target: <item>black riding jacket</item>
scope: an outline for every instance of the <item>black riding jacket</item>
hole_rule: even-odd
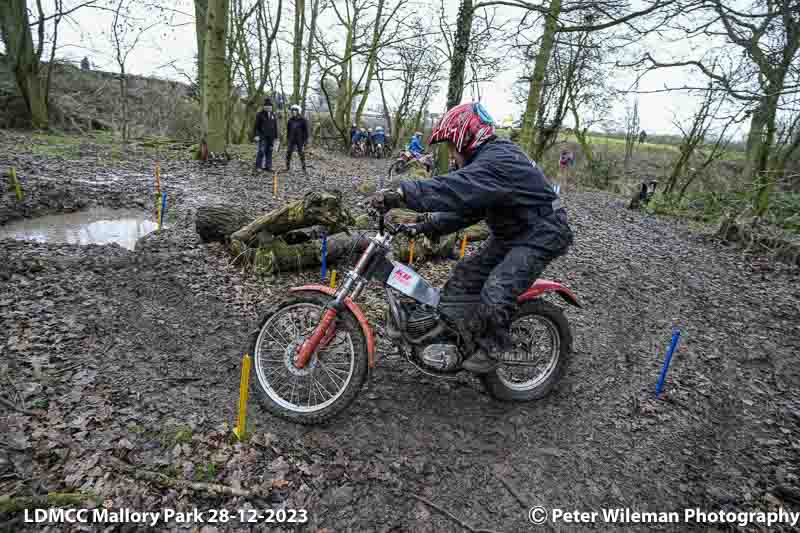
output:
[[[274,139],[278,137],[277,117],[273,111],[268,112],[263,110],[257,113],[254,128],[254,135],[259,136],[263,139]]]
[[[308,130],[308,124],[306,119],[301,116],[296,117],[290,117],[287,123],[287,145],[295,144],[302,146],[306,144],[309,135]]]
[[[561,208],[558,196],[542,172],[523,152],[515,143],[502,139],[493,139],[482,145],[464,167],[448,174],[425,180],[405,181],[401,185],[406,203],[410,209],[420,212],[434,212],[430,220],[435,232],[441,234],[451,233],[485,219],[492,235],[514,246],[542,246],[542,233],[570,231],[565,222],[565,217],[555,217],[554,213]]]

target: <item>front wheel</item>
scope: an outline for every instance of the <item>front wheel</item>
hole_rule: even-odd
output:
[[[316,424],[328,421],[347,407],[356,397],[367,376],[368,368],[367,341],[358,320],[347,308],[337,314],[335,333],[325,347],[320,346],[305,368],[297,369],[293,363],[298,347],[309,337],[318,324],[324,307],[332,298],[328,295],[312,292],[297,292],[288,297],[265,313],[258,322],[259,328],[252,333],[249,342],[249,351],[252,355],[254,369],[264,406],[271,413],[281,418],[301,424]]]
[[[538,299],[523,303],[513,320],[510,329],[514,347],[499,356],[501,364],[495,371],[482,377],[483,382],[492,396],[500,400],[509,401],[529,401],[539,399],[550,393],[555,387],[566,366],[572,343],[572,338],[568,322],[560,308],[543,300]]]

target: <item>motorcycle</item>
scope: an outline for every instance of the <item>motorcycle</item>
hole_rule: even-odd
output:
[[[416,154],[408,150],[402,150],[399,154],[397,159],[393,162],[389,169],[389,178],[391,179],[392,176],[401,174],[407,171],[412,160],[418,161],[424,165],[427,172],[430,172],[434,165],[434,157],[433,153],[429,154]]]
[[[390,224],[384,220],[384,213],[378,213],[378,233],[369,239],[365,249],[338,289],[320,285],[304,285],[290,289],[284,299],[264,314],[250,335],[248,349],[252,355],[261,398],[267,410],[278,417],[302,424],[321,424],[342,412],[356,397],[370,370],[375,367],[375,336],[367,318],[356,302],[371,280],[384,285],[388,310],[385,317],[387,336],[409,363],[427,375],[451,379],[460,371],[466,348],[455,320],[458,313],[469,312],[469,306],[440,306],[440,292],[409,266],[392,260],[392,240],[397,234],[410,233],[409,226]],[[553,389],[560,377],[571,349],[572,339],[569,324],[561,308],[541,298],[546,293],[556,293],[568,304],[581,307],[571,290],[557,282],[540,279],[518,298],[519,306],[510,328],[513,348],[497,356],[501,364],[494,372],[480,376],[492,397],[507,401],[528,401],[542,398]]]
[[[350,156],[353,157],[363,157],[366,153],[366,145],[365,141],[361,140],[351,145]]]
[[[381,142],[377,142],[374,146],[373,152],[373,156],[377,159],[381,159],[384,155],[384,144]]]

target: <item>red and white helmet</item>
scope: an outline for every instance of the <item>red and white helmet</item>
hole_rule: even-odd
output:
[[[459,153],[464,153],[467,157],[471,156],[480,145],[495,135],[494,121],[480,103],[466,103],[455,106],[446,112],[434,129],[427,144],[433,144],[447,141],[451,142]]]

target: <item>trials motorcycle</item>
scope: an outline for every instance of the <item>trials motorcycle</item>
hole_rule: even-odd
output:
[[[369,243],[338,289],[320,285],[306,285],[292,288],[284,299],[265,313],[251,333],[248,345],[264,405],[274,415],[300,424],[313,424],[325,422],[344,410],[356,397],[369,372],[375,365],[375,334],[356,300],[372,280],[384,285],[387,304],[386,335],[414,367],[428,375],[447,378],[460,371],[465,349],[452,311],[440,305],[440,290],[432,286],[409,266],[393,260],[392,241],[395,235],[411,232],[408,226],[391,224],[384,220],[384,213],[376,213],[379,233],[365,240]],[[541,398],[552,390],[564,369],[572,341],[569,324],[561,308],[541,298],[546,293],[556,293],[569,304],[581,307],[571,290],[557,282],[540,279],[518,298],[519,306],[510,328],[514,347],[498,356],[501,365],[494,371],[481,377],[489,393],[497,399],[509,401],[527,401]]]
[[[400,151],[397,158],[389,168],[389,178],[405,172],[409,169],[410,164],[412,160],[418,161],[424,165],[427,172],[430,172],[435,163],[433,153],[427,154],[416,154],[408,149]]]

